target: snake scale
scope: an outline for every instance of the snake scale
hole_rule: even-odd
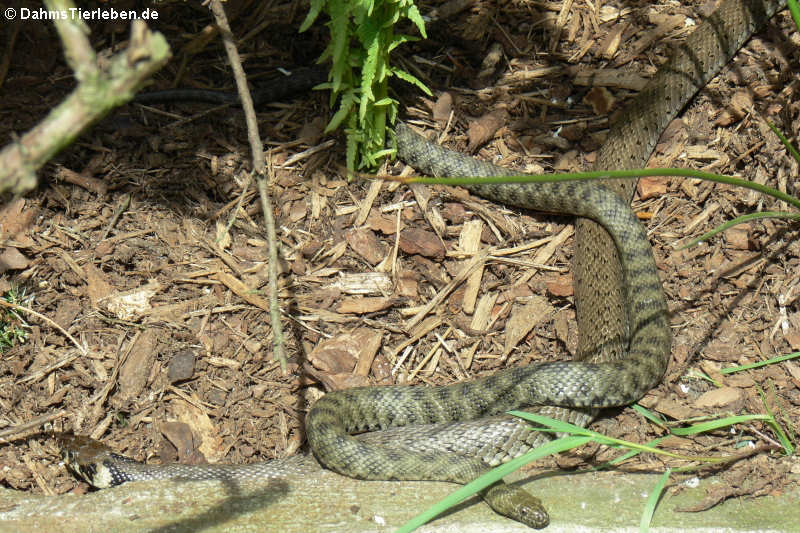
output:
[[[549,415],[586,425],[597,408],[625,405],[637,400],[662,379],[670,354],[670,328],[665,298],[645,231],[628,206],[633,184],[629,180],[599,184],[586,182],[566,182],[524,186],[517,184],[487,184],[468,186],[473,193],[507,205],[579,216],[576,259],[576,296],[580,336],[579,353],[575,361],[542,363],[503,371],[490,376],[445,387],[381,387],[352,389],[328,393],[313,406],[306,419],[307,436],[314,456],[323,466],[345,475],[362,479],[439,480],[467,483],[493,465],[520,454],[536,444],[538,437],[520,422],[500,415],[510,409],[545,406]],[[783,6],[783,0],[726,0],[676,51],[614,123],[596,164],[597,169],[623,169],[643,166],[665,126],[735,53],[753,32]],[[76,437],[64,447],[65,462],[91,483],[101,488],[132,480],[173,478],[192,479],[224,478],[244,482],[255,477],[278,475],[274,463],[247,465],[144,465],[114,454],[96,442]],[[420,171],[439,176],[503,176],[513,172],[439,147],[401,124],[396,129],[399,157]],[[482,496],[495,511],[534,527],[544,527],[550,519],[538,500],[523,490],[500,482],[487,489]],[[386,430],[354,438],[352,433]]]

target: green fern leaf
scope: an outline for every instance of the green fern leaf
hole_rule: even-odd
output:
[[[428,95],[432,97],[432,93],[423,82],[411,74],[400,69],[392,69],[392,73],[399,78],[411,84],[415,85]]]
[[[322,10],[325,4],[326,0],[311,0],[311,5],[308,13],[306,17],[302,23],[299,30],[300,33],[304,32],[311,26],[318,16]]]

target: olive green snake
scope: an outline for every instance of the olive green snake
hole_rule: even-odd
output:
[[[670,356],[670,327],[666,302],[646,233],[628,205],[632,183],[557,182],[530,186],[515,184],[480,184],[467,187],[476,194],[506,205],[584,217],[577,228],[576,295],[580,336],[579,355],[574,361],[541,363],[504,371],[472,381],[443,387],[369,387],[332,392],[319,399],[306,416],[306,432],[313,455],[324,467],[357,479],[438,480],[467,483],[490,467],[520,454],[538,443],[537,433],[528,430],[523,423],[500,415],[512,409],[546,406],[550,415],[587,425],[595,409],[633,403],[661,381]],[[643,167],[663,129],[689,100],[726,63],[750,35],[784,3],[780,0],[728,0],[688,38],[615,122],[595,164],[599,170]],[[131,480],[176,477],[184,479],[230,478],[243,480],[272,473],[270,464],[227,466],[142,465],[116,455],[90,441],[76,437],[63,453],[67,463],[95,486],[104,487]],[[399,157],[418,170],[437,176],[503,176],[514,172],[438,147],[399,123],[396,132]],[[536,498],[519,488],[499,482],[486,490],[482,496],[496,511],[536,528],[548,524],[548,515]],[[355,438],[354,433],[397,428],[376,437]]]

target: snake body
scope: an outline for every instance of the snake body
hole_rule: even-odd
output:
[[[631,185],[564,182],[531,186],[486,184],[469,186],[474,193],[507,205],[580,216],[592,221],[579,223],[575,287],[581,340],[578,360],[536,364],[445,387],[384,387],[351,389],[329,393],[315,404],[306,417],[307,436],[314,456],[324,467],[358,479],[439,480],[466,483],[497,463],[524,452],[536,442],[535,433],[500,415],[507,410],[530,406],[549,406],[559,417],[587,424],[596,408],[625,405],[637,400],[662,379],[670,354],[670,334],[667,307],[646,233],[628,206]],[[600,153],[597,168],[633,168],[644,164],[664,127],[697,91],[724,65],[747,38],[783,4],[783,0],[727,0],[673,55],[617,121]],[[66,461],[91,483],[107,486],[130,480],[175,477],[186,479],[229,478],[244,482],[254,476],[273,475],[274,469],[268,464],[213,467],[140,465],[78,438],[64,452]],[[503,176],[512,172],[433,145],[401,123],[396,130],[399,157],[419,170],[438,176]],[[498,482],[483,493],[484,498],[498,512],[537,528],[547,525],[548,517],[538,500],[521,489]],[[351,434],[395,427],[374,440]]]
[[[399,452],[393,448],[369,445],[352,438],[350,434],[398,425],[441,423],[497,415],[515,408],[548,405],[573,408],[621,406],[636,401],[659,382],[664,373],[670,353],[670,333],[666,303],[646,232],[626,202],[607,187],[588,182],[561,182],[523,186],[512,184],[484,184],[467,186],[473,192],[504,204],[587,217],[600,223],[612,237],[621,258],[631,339],[627,355],[617,360],[597,363],[577,361],[544,363],[509,369],[477,380],[443,387],[405,387],[401,386],[349,389],[328,394],[316,403],[306,418],[307,435],[314,454],[325,467],[362,479],[441,480],[466,483],[488,468],[477,458],[426,452]],[[435,176],[504,176],[512,172],[430,143],[401,123],[396,130],[399,156],[414,167]],[[484,498],[496,511],[535,527],[547,525],[546,514],[524,491],[499,483],[488,490]]]

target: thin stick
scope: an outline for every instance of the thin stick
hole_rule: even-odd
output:
[[[40,416],[12,427],[0,431],[0,442],[10,442],[14,436],[22,433],[52,421],[67,415],[67,411],[63,410],[55,413]]]
[[[282,373],[288,372],[284,346],[277,286],[278,265],[277,258],[277,241],[271,199],[267,191],[265,169],[265,157],[256,119],[252,98],[248,88],[246,78],[225,12],[219,0],[211,0],[210,8],[215,17],[234,76],[241,104],[244,111],[253,160],[253,168],[256,172],[258,189],[260,194],[262,210],[264,215],[269,251],[269,282],[270,292],[269,296],[271,324],[273,329],[273,358],[280,362]]]
[[[266,179],[260,174],[257,183],[260,194],[262,210],[267,230],[268,240],[269,268],[269,292],[270,314],[274,335],[273,342],[274,358],[281,363],[282,374],[287,374],[287,367],[278,297],[277,271],[278,261],[276,232],[271,200],[266,185]],[[270,158],[269,173],[273,172],[271,156]]]
[[[102,241],[106,239],[125,211],[130,207],[132,194],[129,193],[125,196],[116,209],[99,240]]]

